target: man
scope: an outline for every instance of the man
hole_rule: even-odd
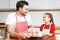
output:
[[[12,35],[10,36],[17,37],[19,39],[23,38],[21,39],[29,38],[29,36],[27,34],[28,30],[28,26],[30,29],[31,25],[31,22],[30,15],[27,14],[28,10],[28,4],[29,6],[28,2],[24,1],[18,1],[16,5],[16,12],[12,13],[8,15],[6,23],[7,25],[7,31]]]

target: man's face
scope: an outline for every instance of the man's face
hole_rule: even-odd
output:
[[[22,15],[26,15],[26,14],[28,11],[28,5],[24,5],[21,9],[20,7],[19,10],[21,14]]]

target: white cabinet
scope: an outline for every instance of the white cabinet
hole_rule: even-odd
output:
[[[60,9],[60,5],[58,4],[60,4],[60,0],[25,0],[28,1],[29,5],[29,8],[32,9]],[[15,10],[16,6],[16,2],[20,0],[1,0],[0,3],[0,8],[9,8],[13,9],[14,8]]]
[[[60,9],[60,5],[58,4],[60,4],[60,0],[26,0],[29,2],[30,6],[29,5],[30,9]]]
[[[10,8],[9,7],[9,0],[0,0],[0,9]]]
[[[49,7],[52,9],[60,9],[60,0],[49,0]]]
[[[18,0],[10,0],[10,7],[11,9],[15,9],[16,7],[16,5],[17,1],[20,1]]]

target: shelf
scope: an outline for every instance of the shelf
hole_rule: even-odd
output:
[[[60,26],[56,26],[55,29],[56,30],[60,30]],[[39,28],[41,26],[34,26],[35,28]]]
[[[60,11],[60,9],[29,9],[29,11]],[[0,12],[15,12],[17,10],[15,9],[0,9]]]
[[[0,28],[5,28],[7,26],[5,25],[0,25]]]

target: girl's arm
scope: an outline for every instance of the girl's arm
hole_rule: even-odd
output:
[[[52,34],[54,34],[55,30],[55,25],[53,23],[50,30],[51,35]]]
[[[55,25],[53,23],[51,26],[50,33],[46,35],[50,35],[50,36],[54,35],[55,29]]]

